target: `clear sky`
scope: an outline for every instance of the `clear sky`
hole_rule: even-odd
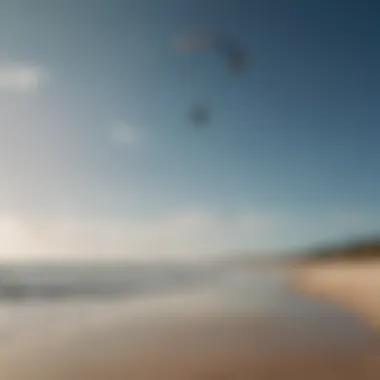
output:
[[[128,257],[195,256],[233,249],[289,249],[311,243],[371,232],[380,226],[380,75],[380,3],[368,0],[97,0],[1,0],[0,9],[0,251],[3,258],[64,257]],[[217,33],[238,42],[252,58],[250,69],[240,77],[229,73],[221,56],[213,51],[188,54],[176,48],[175,39],[191,30]],[[212,107],[212,122],[209,128],[197,129],[192,127],[188,114],[191,104],[208,101]]]

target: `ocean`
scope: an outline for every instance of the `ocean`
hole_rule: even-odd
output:
[[[271,320],[279,327],[285,339],[297,343],[313,342],[345,345],[369,339],[369,332],[355,317],[333,305],[297,293],[291,287],[289,275],[284,269],[234,269],[214,264],[122,264],[104,265],[3,265],[0,270],[0,343],[5,344],[17,339],[34,337],[38,339],[47,335],[75,333],[84,329],[95,328],[100,325],[140,321],[149,317],[150,324],[166,315],[184,314],[193,316],[210,313],[245,315],[259,315]]]

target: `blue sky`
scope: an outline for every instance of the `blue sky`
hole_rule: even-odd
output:
[[[103,255],[142,256],[186,253],[192,255],[229,249],[281,249],[368,232],[376,229],[380,220],[379,130],[380,112],[380,52],[378,48],[380,6],[371,1],[310,0],[195,1],[185,0],[86,1],[6,0],[1,4],[0,93],[1,205],[0,232],[10,240],[0,248],[6,258],[15,257]],[[214,51],[188,54],[176,49],[175,40],[186,32],[198,30],[227,36],[241,44],[252,59],[250,70],[237,77],[229,73],[221,57]],[[189,106],[204,100],[212,105],[212,125],[205,129],[193,129],[188,117]]]

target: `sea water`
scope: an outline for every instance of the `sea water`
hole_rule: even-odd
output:
[[[52,334],[74,334],[82,329],[95,328],[101,324],[110,324],[140,321],[149,316],[150,323],[166,314],[175,315],[192,315],[212,313],[242,315],[260,315],[273,321],[281,330],[286,339],[299,342],[327,342],[345,345],[368,339],[369,334],[366,328],[353,316],[333,305],[297,293],[291,288],[290,275],[286,270],[264,268],[234,269],[212,264],[143,264],[117,264],[113,265],[33,265],[3,266],[0,271],[0,344],[20,338],[33,336],[39,338]]]

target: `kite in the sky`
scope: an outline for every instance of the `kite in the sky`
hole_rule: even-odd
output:
[[[209,107],[203,104],[198,104],[194,106],[193,106],[190,111],[190,117],[192,121],[195,125],[200,126],[208,125],[210,121],[210,111]]]
[[[228,69],[232,72],[241,72],[248,67],[248,56],[240,46],[226,38],[217,36],[196,34],[192,34],[181,38],[179,46],[181,50],[190,52],[202,50],[209,51],[215,50],[217,52],[225,59]]]
[[[179,48],[183,51],[187,52],[204,51],[214,51],[220,54],[224,60],[229,71],[235,74],[244,72],[248,66],[248,57],[245,51],[237,44],[226,38],[209,34],[191,34],[181,38],[179,42]],[[199,104],[192,107],[190,111],[190,117],[195,125],[202,125],[209,124],[211,117],[211,110],[204,104]]]

